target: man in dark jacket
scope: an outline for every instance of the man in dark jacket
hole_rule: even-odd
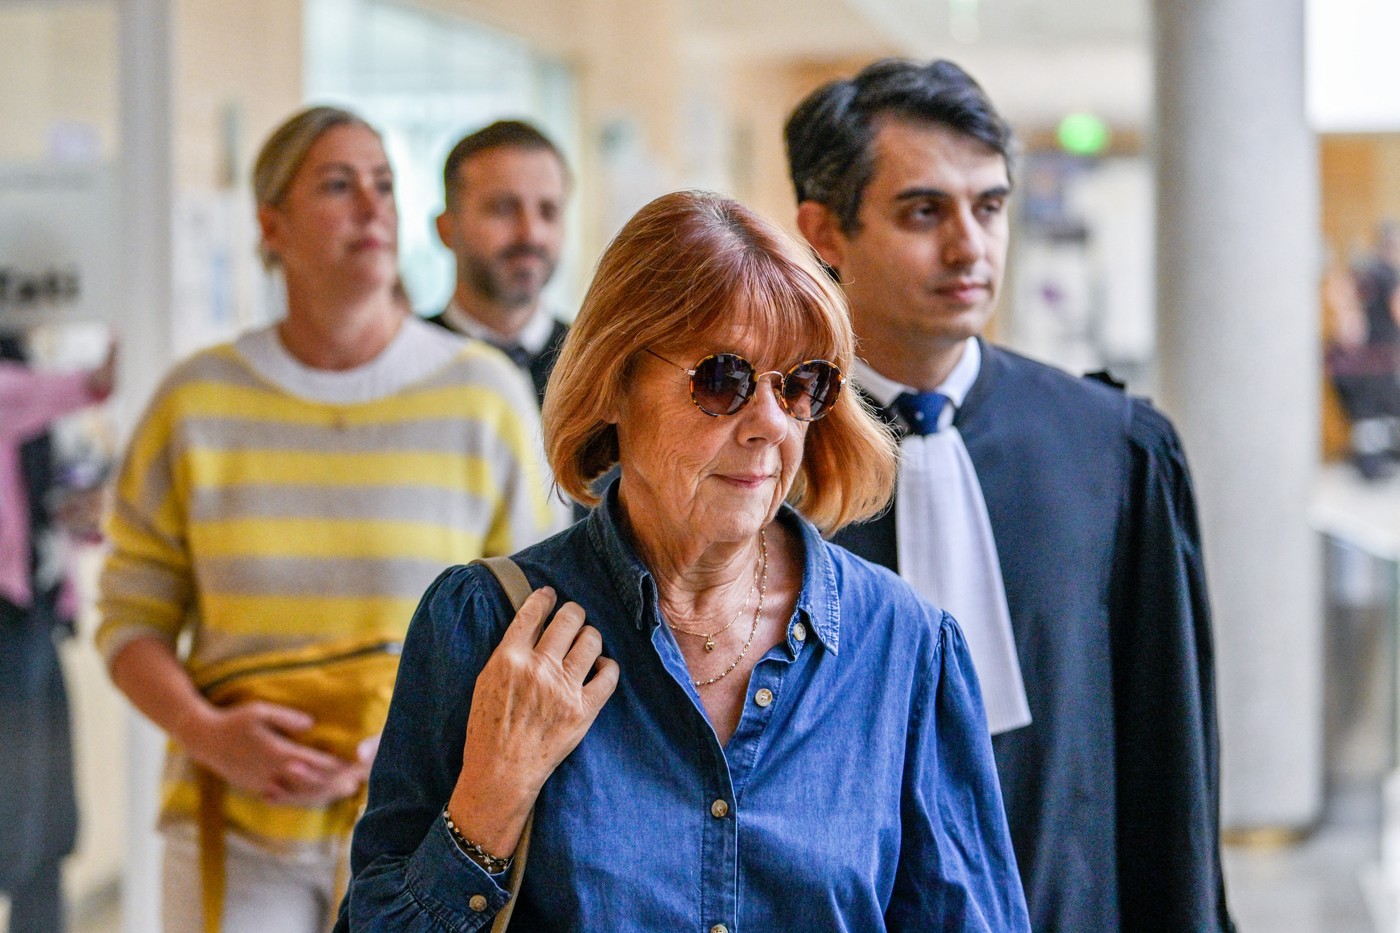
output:
[[[1100,382],[1076,378],[988,343],[981,337],[999,297],[1008,245],[1011,132],[974,80],[951,62],[916,63],[890,60],[819,88],[797,107],[785,131],[798,203],[798,227],[846,288],[860,344],[855,383],[901,436],[901,474],[894,504],[884,517],[843,531],[836,541],[897,571],[961,622],[977,667],[1011,831],[1033,925],[1036,931],[1229,930],[1219,854],[1217,742],[1211,630],[1192,490],[1184,456],[1172,425],[1148,404]]]
[[[531,376],[540,399],[568,328],[543,306],[540,294],[557,267],[563,242],[565,209],[570,183],[568,169],[556,145],[531,125],[520,121],[507,120],[494,123],[461,139],[449,154],[444,169],[446,206],[436,222],[439,237],[457,259],[457,285],[446,310],[428,320],[464,335],[484,340],[503,350]]]

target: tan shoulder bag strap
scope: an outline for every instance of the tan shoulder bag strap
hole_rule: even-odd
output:
[[[511,558],[502,556],[477,559],[471,563],[485,565],[494,575],[507,595],[514,610],[518,611],[523,603],[533,590],[522,570]]]
[[[204,933],[220,933],[226,890],[225,838],[226,829],[225,810],[226,785],[223,780],[204,768],[196,765],[195,771],[198,791],[198,821],[199,859]]]
[[[496,915],[491,928],[492,933],[506,933],[523,879],[535,813],[533,807],[528,816],[513,858],[506,885],[510,899]],[[527,578],[516,563],[508,557],[498,556],[478,559],[472,562],[484,565],[496,578],[517,612],[532,590]]]

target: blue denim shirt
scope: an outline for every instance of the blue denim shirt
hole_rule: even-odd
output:
[[[824,541],[811,525],[785,506],[778,519],[798,533],[805,549],[803,585],[785,639],[757,662],[737,729],[725,747],[716,738],[673,636],[658,614],[656,584],[617,525],[616,485],[604,507],[566,531],[515,556],[533,586],[549,585],[583,607],[621,671],[620,683],[583,740],[546,782],[538,799],[527,870],[511,929],[709,931],[721,924],[731,933],[904,930],[1030,930],[973,669],[961,632],[950,617],[918,599],[898,577]],[[373,931],[473,931],[487,929],[507,897],[503,876],[490,875],[461,853],[440,816],[457,780],[474,682],[513,615],[505,596],[485,567],[448,569],[427,591],[409,629],[392,707],[371,777],[367,809],[353,837],[351,882],[340,926]],[[772,693],[766,706],[754,699],[762,688]]]

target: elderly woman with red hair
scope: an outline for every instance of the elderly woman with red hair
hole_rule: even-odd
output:
[[[853,358],[853,337],[841,293],[801,246],[744,207],[718,195],[684,191],[659,198],[630,220],[604,254],[543,403],[546,445],[557,481],[572,497],[595,502],[589,484],[616,465],[621,469],[588,519],[515,557],[535,591],[516,614],[485,567],[451,568],[429,588],[409,629],[397,689],[351,854],[354,874],[340,926],[358,930],[480,930],[509,904],[517,928],[604,930],[1028,930],[973,668],[958,626],[892,575],[826,542],[821,535],[883,508],[896,474],[893,441],[842,380]],[[529,864],[513,900],[506,879],[532,810]]]

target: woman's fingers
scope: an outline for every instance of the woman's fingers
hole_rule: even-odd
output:
[[[367,778],[368,766],[361,762],[335,759],[339,764],[328,771],[312,771],[301,766],[300,762],[288,762],[281,771],[274,776],[270,786],[263,796],[272,803],[302,806],[323,806],[354,794]]]
[[[329,772],[343,765],[343,760],[332,754],[304,744],[295,737],[315,725],[315,718],[303,711],[292,708],[258,701],[247,705],[250,713],[258,718],[268,731],[266,736],[269,751],[288,761],[293,761],[315,773]]]
[[[533,649],[540,638],[546,622],[555,605],[557,598],[554,590],[549,587],[543,587],[532,592],[522,605],[504,634],[500,644]]]
[[[557,596],[553,588],[547,586],[534,590],[521,606],[502,638],[501,647],[532,649],[561,662],[574,650],[577,637],[585,627],[585,611],[575,602],[566,603],[550,616],[557,602]],[[589,670],[596,655],[596,651],[592,657],[566,665],[578,681]],[[601,652],[601,638],[596,639]]]
[[[309,729],[314,725],[315,720],[311,715],[301,710],[268,702],[254,700],[239,707],[250,716],[275,732],[284,735],[294,735]]]
[[[469,748],[473,734],[496,749],[495,758],[534,748],[547,750],[546,759],[557,759],[577,744],[618,680],[614,661],[600,668],[598,664],[604,645],[598,629],[585,624],[585,610],[573,601],[560,606],[533,643],[528,641],[531,631],[539,627],[557,601],[557,594],[547,586],[532,593],[510,624],[506,635],[479,676],[474,689],[473,710],[468,728]],[[586,696],[583,692],[589,673],[608,669],[613,668]]]
[[[541,654],[562,662],[573,646],[580,632],[585,626],[585,612],[577,603],[567,602],[557,611],[534,647]]]
[[[616,661],[610,658],[599,656],[592,665],[593,677],[582,688],[581,693],[590,710],[589,723],[596,718],[602,707],[614,692],[618,684],[620,676],[620,668]]]
[[[287,743],[279,747],[289,764],[293,764],[310,775],[318,777],[337,771],[345,765],[345,761],[329,752],[285,740],[279,741]]]
[[[197,760],[235,787],[258,795],[269,802],[297,806],[320,806],[354,793],[366,778],[373,757],[375,740],[367,740],[351,760],[301,742],[300,737],[316,720],[304,711],[259,700],[222,709],[213,728],[207,731],[207,739]]]
[[[576,682],[581,684],[602,652],[603,646],[601,635],[595,627],[584,625],[579,628],[562,661],[562,666],[570,682]],[[557,615],[555,621],[551,626],[551,632],[560,619]],[[549,638],[550,632],[547,632],[545,637]]]

